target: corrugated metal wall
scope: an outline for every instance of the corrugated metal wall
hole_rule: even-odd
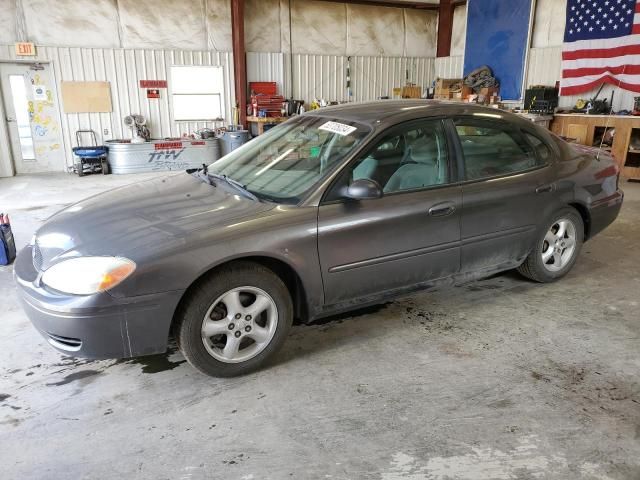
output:
[[[462,78],[464,58],[463,56],[452,56],[448,57],[435,58],[435,74],[437,78]]]
[[[145,90],[139,88],[139,79],[158,80],[168,79],[171,65],[202,65],[223,67],[226,94],[223,99],[224,116],[229,122],[235,102],[232,53],[227,52],[167,50],[92,49],[48,47],[40,46],[36,49],[38,54],[33,60],[51,63],[58,95],[61,90],[61,81],[107,81],[111,83],[113,112],[100,114],[64,114],[60,103],[63,137],[67,164],[71,166],[73,157],[71,148],[75,145],[75,130],[90,129],[96,131],[99,142],[113,138],[131,138],[130,132],[123,124],[123,117],[132,113],[138,113],[147,117],[152,136],[156,138],[173,137],[202,128],[215,126],[207,122],[176,122],[172,120],[169,82],[169,90],[161,90],[161,99],[147,99]],[[0,47],[0,61],[18,60],[15,56],[15,49],[12,45]],[[103,135],[105,128],[109,132],[108,136]]]
[[[531,48],[529,52],[529,62],[527,76],[527,85],[546,85],[550,86],[555,85],[556,81],[560,80],[561,74],[561,57],[562,47],[549,47],[545,48]]]
[[[284,53],[262,53],[246,52],[247,78],[248,82],[256,82],[275,81],[278,86],[278,92],[286,97],[290,96],[288,91],[285,87],[285,74],[284,70],[285,66]]]
[[[61,111],[61,118],[66,161],[68,166],[74,162],[71,148],[75,145],[75,132],[80,129],[92,129],[97,133],[99,143],[114,138],[130,138],[130,132],[123,124],[122,117],[136,112],[146,117],[154,138],[173,137],[214,125],[204,122],[176,122],[172,120],[170,94],[171,83],[168,91],[161,90],[161,99],[147,99],[145,90],[138,87],[140,79],[158,80],[168,79],[171,65],[218,65],[223,67],[225,83],[224,116],[230,121],[235,100],[233,84],[232,54],[228,52],[169,50],[133,50],[129,49],[69,48],[39,46],[34,61],[50,62],[59,96],[62,81],[107,81],[111,83],[113,112],[100,114],[66,114]],[[310,101],[314,98],[345,102],[349,100],[346,83],[348,56],[293,54],[294,83],[290,81],[291,73],[290,56],[280,53],[247,53],[248,81],[277,81],[282,94]],[[408,81],[427,88],[436,77],[435,58],[403,57],[377,57],[355,56],[350,58],[352,101],[374,100],[382,96],[391,96],[393,88],[403,86]],[[0,61],[16,61],[14,46],[0,46]]]
[[[393,96],[393,88],[402,86],[408,81],[427,88],[435,78],[435,59],[419,57],[387,57],[351,56],[350,61],[348,56],[294,54],[292,58],[293,64],[293,86],[291,82],[291,56],[279,53],[248,53],[247,58],[248,81],[272,80],[278,82],[281,94],[310,102],[315,98],[330,101],[360,101],[373,100],[383,96]],[[351,99],[347,89],[347,69],[350,65],[351,83]]]

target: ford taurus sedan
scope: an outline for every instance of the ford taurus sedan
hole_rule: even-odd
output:
[[[191,364],[208,375],[229,376],[245,373],[263,365],[284,342],[294,318],[307,322],[417,290],[461,283],[513,268],[536,282],[552,282],[564,276],[574,266],[583,243],[615,220],[624,196],[618,187],[618,167],[608,154],[570,144],[515,115],[472,105],[419,101],[386,101],[327,108],[293,118],[200,171],[176,173],[103,193],[61,210],[43,225],[16,261],[15,272],[25,311],[49,344],[65,354],[94,358],[117,358],[163,353],[171,336]]]

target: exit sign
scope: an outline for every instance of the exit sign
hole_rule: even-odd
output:
[[[36,56],[36,51],[35,44],[30,42],[20,42],[15,44],[15,50],[17,56]]]

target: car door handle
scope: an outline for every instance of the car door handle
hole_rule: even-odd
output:
[[[434,216],[447,216],[451,214],[455,211],[456,207],[453,203],[445,203],[439,204],[434,206],[429,209],[429,215]]]
[[[546,193],[553,192],[555,188],[554,184],[547,184],[549,185],[544,185],[537,187],[535,191],[539,194],[542,193]]]

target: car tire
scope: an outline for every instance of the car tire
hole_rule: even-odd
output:
[[[264,365],[284,343],[293,322],[293,310],[292,299],[286,286],[278,276],[266,267],[252,262],[237,262],[219,270],[196,285],[182,304],[178,312],[175,336],[179,348],[189,363],[204,374],[217,377],[230,377],[248,373]]]
[[[584,225],[581,215],[573,208],[567,207],[555,213],[538,235],[534,248],[525,261],[518,269],[519,273],[528,278],[537,282],[544,283],[552,282],[561,278],[569,272],[575,263],[580,252],[584,239]]]

